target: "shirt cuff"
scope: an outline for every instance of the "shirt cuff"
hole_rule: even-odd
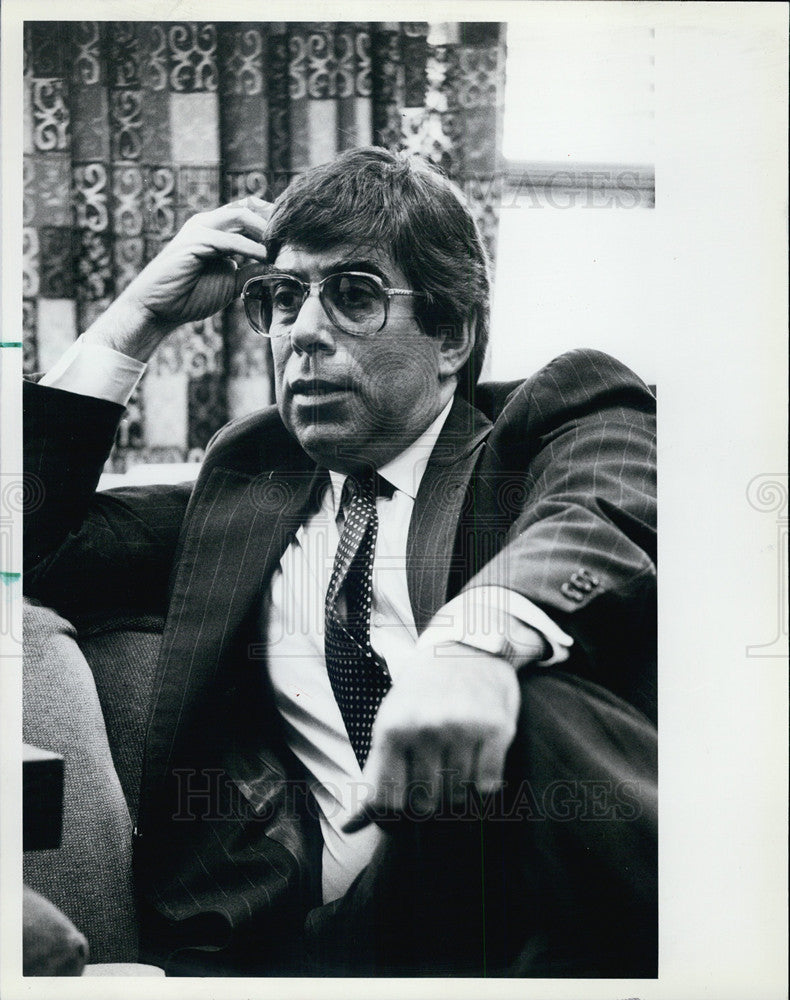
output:
[[[102,399],[126,406],[146,367],[145,363],[102,345],[86,342],[79,337],[40,380],[40,384],[78,394]]]
[[[429,625],[430,640],[436,643],[457,642],[506,658],[516,667],[532,662],[539,666],[547,667],[566,662],[573,639],[560,629],[544,611],[524,596],[506,588],[495,586],[483,586],[464,591],[442,608]],[[534,659],[534,637],[531,630],[539,632],[550,649],[548,655],[539,660]]]

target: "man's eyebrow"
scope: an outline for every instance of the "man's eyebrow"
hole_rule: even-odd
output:
[[[368,258],[344,258],[329,263],[319,270],[322,277],[343,271],[356,271],[373,274],[382,279],[385,283],[389,281],[389,276],[378,261]],[[299,278],[307,281],[307,270],[298,267],[290,268],[279,268],[275,266],[271,271]]]
[[[372,259],[366,258],[355,258],[353,259],[344,259],[334,262],[321,272],[325,274],[329,274],[341,271],[356,271],[360,272],[371,273],[386,281],[388,280],[388,275],[382,267],[380,263]]]

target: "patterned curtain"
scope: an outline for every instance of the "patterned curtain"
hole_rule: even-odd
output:
[[[24,314],[25,369],[45,371],[192,214],[251,193],[272,200],[294,175],[348,147],[369,143],[416,151],[438,163],[467,192],[494,255],[501,179],[501,144],[505,49],[504,25],[493,23],[308,23],[84,22],[28,22],[25,27]],[[180,327],[156,352],[122,422],[109,468],[118,472],[137,462],[177,462],[199,458],[210,436],[222,423],[267,404],[273,398],[268,344],[249,330],[237,303],[213,319]]]

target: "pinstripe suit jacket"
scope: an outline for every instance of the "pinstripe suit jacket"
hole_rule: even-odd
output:
[[[274,407],[229,425],[214,437],[195,485],[93,492],[122,410],[114,404],[27,383],[25,399],[27,470],[44,481],[43,503],[26,518],[26,591],[78,622],[123,608],[167,612],[158,679],[148,727],[136,851],[143,894],[155,912],[191,941],[225,942],[233,932],[262,931],[272,940],[298,924],[307,906],[316,904],[320,846],[315,819],[296,761],[286,748],[264,668],[260,599],[292,535],[312,508],[323,474],[287,433]],[[406,572],[416,625],[421,630],[444,602],[466,587],[492,583],[510,587],[538,604],[575,639],[569,669],[593,679],[655,718],[655,511],[654,398],[642,382],[619,362],[597,351],[573,351],[555,360],[525,382],[479,386],[473,408],[458,396],[421,482],[409,531]]]

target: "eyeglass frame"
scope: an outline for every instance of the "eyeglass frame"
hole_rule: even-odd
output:
[[[294,275],[286,272],[274,272],[249,278],[244,284],[241,291],[241,297],[248,321],[255,332],[267,339],[280,339],[290,333],[274,334],[260,330],[253,321],[248,307],[246,294],[248,289],[253,283],[276,278],[282,278],[292,282],[301,287],[303,295],[296,317],[311,294],[316,291],[325,314],[336,328],[347,335],[363,339],[373,337],[383,329],[389,317],[389,304],[392,296],[403,296],[427,298],[427,293],[417,290],[388,287],[379,276],[370,272],[346,271],[338,271],[327,275],[317,282],[305,282]],[[344,329],[335,319],[325,303],[322,294],[324,284],[331,279],[344,276],[357,277],[371,281],[383,295],[384,315],[381,325],[369,333],[363,333]]]

